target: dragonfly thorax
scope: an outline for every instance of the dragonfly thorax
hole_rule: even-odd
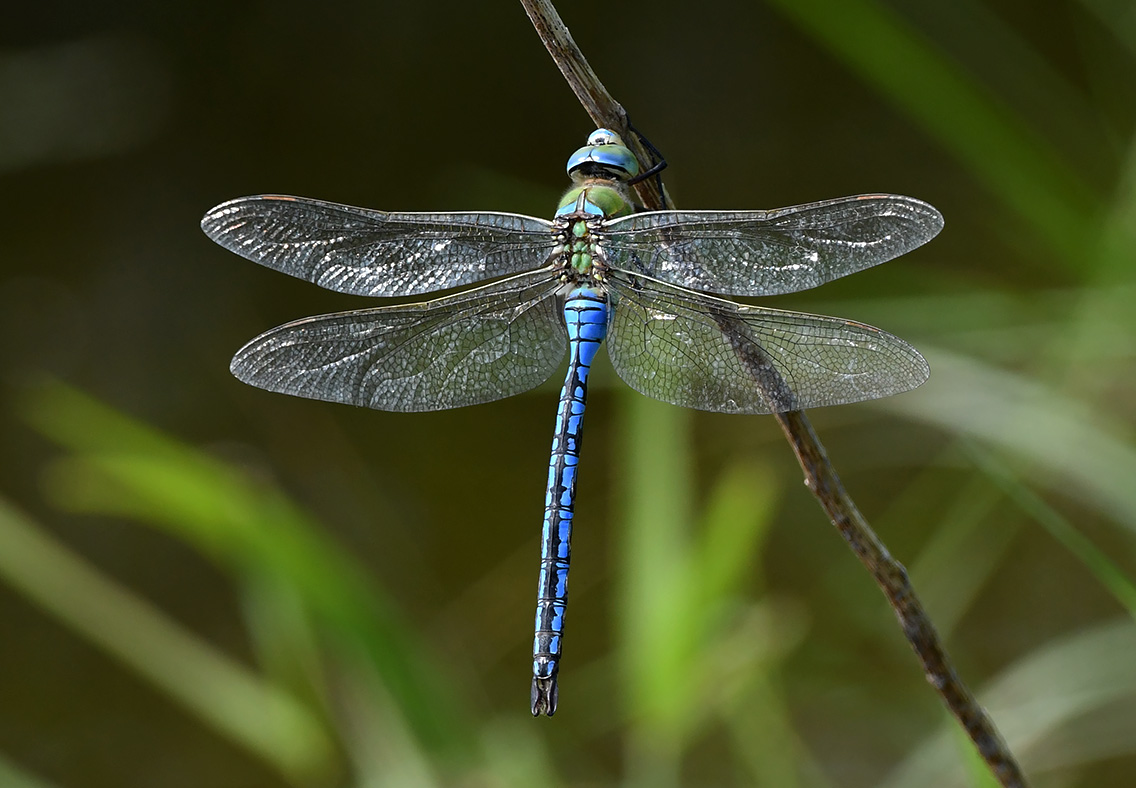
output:
[[[575,284],[589,284],[602,280],[604,267],[603,252],[600,244],[602,219],[583,211],[574,211],[555,218],[553,229],[556,245],[553,250],[554,263],[559,267],[562,280]]]
[[[634,211],[626,184],[599,180],[590,180],[570,189],[563,196],[554,216],[558,217],[577,215],[590,217],[611,218],[627,215]]]

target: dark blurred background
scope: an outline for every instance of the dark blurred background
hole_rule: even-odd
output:
[[[822,786],[974,786],[991,784],[922,675],[883,598],[814,503],[773,420],[684,412],[631,393],[602,362],[590,398],[560,711],[552,720],[529,718],[527,689],[542,496],[558,381],[494,404],[435,414],[388,414],[288,398],[245,387],[227,373],[231,353],[263,329],[306,315],[373,305],[262,269],[211,244],[197,227],[204,210],[234,196],[277,191],[390,210],[504,210],[548,217],[565,182],[564,163],[592,129],[516,3],[40,3],[8,7],[0,43],[0,784],[6,786]],[[810,414],[850,492],[896,556],[907,565],[963,675],[990,710],[1036,786],[1109,788],[1136,785],[1136,483],[1134,325],[1136,238],[1136,4],[1115,1],[815,0],[696,4],[655,0],[610,6],[563,2],[560,11],[599,76],[670,163],[665,182],[680,208],[768,208],[864,192],[909,193],[941,209],[947,229],[925,249],[818,290],[763,302],[871,322],[910,340],[931,360],[932,380],[913,394]]]

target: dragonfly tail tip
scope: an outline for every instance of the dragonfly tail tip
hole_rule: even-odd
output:
[[[550,677],[533,677],[531,693],[531,710],[534,717],[544,714],[550,717],[554,715],[557,707],[558,695],[558,688],[556,676]]]

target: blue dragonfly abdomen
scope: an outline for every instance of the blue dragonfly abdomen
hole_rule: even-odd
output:
[[[567,295],[564,310],[565,325],[569,340],[569,366],[560,397],[550,459],[541,544],[541,555],[533,655],[532,714],[553,714],[557,704],[557,676],[567,601],[571,530],[573,522],[577,475],[589,372],[594,358],[607,331],[608,306],[605,294],[589,287],[575,287]]]
[[[569,368],[560,400],[548,472],[534,641],[531,711],[536,715],[556,712],[578,461],[589,369],[602,340],[616,373],[637,391],[672,404],[720,413],[763,414],[878,398],[915,388],[929,376],[928,366],[917,350],[891,334],[853,321],[741,304],[718,296],[767,296],[807,289],[899,256],[930,240],[943,225],[935,208],[914,198],[883,194],[854,196],[767,211],[634,211],[630,186],[640,166],[616,133],[600,129],[567,162],[572,183],[551,220],[496,212],[390,213],[295,197],[262,194],[217,205],[201,220],[204,232],[222,246],[260,264],[343,293],[376,297],[407,296],[490,282],[428,301],[303,318],[267,331],[236,352],[229,369],[241,380],[269,391],[390,411],[426,411],[480,404],[533,389],[554,374],[569,349]]]

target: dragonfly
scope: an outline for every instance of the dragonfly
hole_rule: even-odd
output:
[[[875,327],[848,320],[738,303],[723,296],[770,296],[804,290],[895,258],[931,240],[944,225],[937,209],[915,198],[885,194],[860,195],[771,210],[728,211],[638,210],[631,186],[640,178],[640,163],[616,132],[598,128],[567,162],[571,184],[550,220],[506,212],[386,212],[285,195],[248,196],[223,203],[205,213],[201,228],[217,244],[256,263],[341,293],[377,297],[410,296],[493,281],[427,301],[341,312],[296,320],[263,333],[238,350],[229,367],[239,380],[268,391],[389,411],[428,411],[480,404],[528,391],[549,379],[569,356],[555,421],[542,530],[530,700],[532,715],[552,715],[557,710],[577,474],[589,373],[601,341],[616,372],[631,388],[666,403],[720,413],[767,414],[881,398],[916,388],[930,375],[926,360],[908,343]]]

